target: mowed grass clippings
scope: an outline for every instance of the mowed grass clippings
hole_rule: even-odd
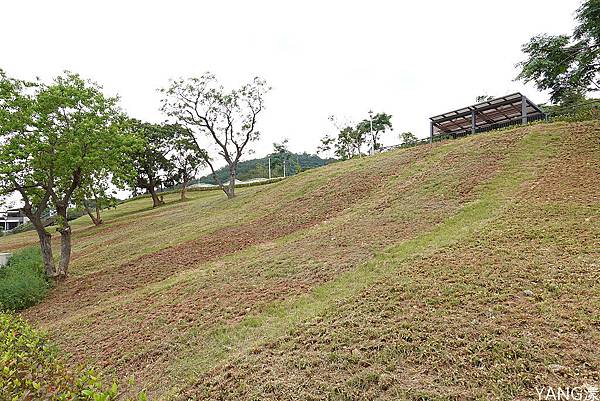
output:
[[[94,228],[83,218],[75,221],[75,256],[72,277],[44,303],[24,315],[45,328],[76,362],[95,362],[107,373],[134,379],[130,394],[147,387],[154,399],[179,397],[306,399],[357,397],[392,398],[446,397],[432,385],[441,381],[440,375],[453,372],[428,364],[438,360],[423,355],[428,373],[399,375],[386,370],[382,379],[370,351],[361,350],[362,327],[371,327],[369,336],[392,337],[363,309],[398,308],[403,319],[387,321],[390,333],[418,315],[424,320],[411,331],[448,323],[448,329],[439,328],[438,339],[455,336],[461,324],[468,329],[459,302],[478,286],[484,296],[471,298],[471,308],[488,308],[487,273],[498,273],[497,257],[484,263],[478,253],[468,254],[474,240],[520,203],[532,197],[536,188],[561,188],[568,192],[540,206],[535,198],[529,207],[569,218],[574,214],[591,221],[590,210],[597,212],[597,199],[582,209],[576,195],[583,181],[562,182],[562,173],[572,170],[572,177],[581,175],[576,163],[559,154],[570,151],[596,173],[598,123],[541,125],[482,135],[345,162],[301,174],[280,183],[244,189],[236,200],[227,202],[219,192],[195,192],[189,202],[176,202],[177,194],[167,196],[168,205],[152,210],[144,199],[127,203],[107,212],[104,227]],[[262,352],[288,344],[300,353],[307,351],[292,340],[299,337],[316,346],[321,342],[310,334],[314,322],[334,328],[350,348],[351,359],[361,356],[355,366],[330,372],[324,365],[321,348],[315,350],[317,370],[294,370],[296,353],[279,350],[280,357]],[[497,373],[500,382],[492,389],[490,376],[476,376],[481,386],[467,386],[468,371],[453,373],[456,380],[444,381],[446,394],[499,397],[522,393],[526,383],[515,381],[513,393],[506,390],[513,373]],[[355,315],[356,336],[336,323],[342,313]],[[529,232],[541,216],[534,214],[529,219],[513,217],[504,224],[521,225]],[[414,361],[391,352],[388,364],[415,370]],[[510,231],[501,230],[480,245],[484,255]],[[30,234],[20,234],[1,246],[14,247],[31,240]],[[469,345],[479,326],[475,325],[462,341]],[[461,271],[462,251],[473,272]],[[425,301],[430,291],[444,295],[438,301]],[[570,222],[548,219],[558,231]],[[387,293],[401,293],[402,303],[394,298],[385,302]],[[262,381],[256,375],[264,369],[274,372]],[[555,182],[539,180],[541,170],[548,172],[543,177],[554,177]],[[305,383],[293,394],[296,376]],[[452,311],[437,317],[430,309]],[[431,258],[449,252],[445,262]],[[366,377],[355,377],[355,368],[366,372]],[[563,209],[564,197],[571,197],[570,206]],[[424,349],[434,349],[433,345],[423,338]],[[517,337],[498,335],[506,343]],[[413,306],[405,292],[415,293]],[[374,367],[365,370],[363,358]],[[397,247],[402,256],[391,257]],[[568,269],[563,280],[572,279]],[[526,342],[521,349],[531,353]],[[413,307],[408,314],[404,302]],[[575,251],[581,247],[572,240]],[[595,178],[588,172],[584,179]]]
[[[167,278],[178,271],[189,269],[195,264],[209,261],[228,254],[242,250],[252,245],[267,242],[320,223],[324,219],[340,213],[357,200],[367,198],[372,190],[376,189],[384,178],[383,174],[395,175],[393,167],[408,165],[418,157],[410,152],[392,160],[388,157],[379,157],[372,167],[378,173],[373,175],[363,172],[357,173],[352,166],[338,178],[312,189],[311,196],[304,195],[289,203],[278,202],[269,209],[266,215],[245,224],[245,208],[231,209],[231,203],[225,203],[228,213],[221,213],[228,218],[219,228],[194,240],[186,241],[185,231],[180,232],[178,244],[145,254],[133,260],[115,267],[112,263],[106,267],[73,279],[70,283],[54,293],[54,308],[44,311],[50,321],[54,316],[64,314],[66,309],[73,308],[78,310],[85,306],[91,305],[96,306],[108,298],[110,294],[121,297],[124,291],[130,291]],[[74,293],[81,301],[74,306],[70,301]],[[141,230],[141,235],[155,237],[151,230]],[[164,210],[157,210],[158,216],[169,213]],[[123,240],[115,246],[120,247],[127,241]],[[190,214],[189,219],[194,222],[195,216]],[[182,230],[186,225],[174,225]]]
[[[204,346],[202,333],[208,333],[223,324],[235,324],[252,312],[256,313],[271,303],[304,293],[320,283],[326,282],[342,272],[355,267],[373,256],[373,250],[411,236],[421,227],[432,226],[443,220],[444,215],[460,207],[463,197],[459,191],[448,191],[448,195],[434,197],[435,192],[422,189],[420,183],[441,181],[456,174],[471,177],[471,163],[482,158],[491,141],[504,142],[507,138],[490,137],[476,145],[466,146],[460,142],[441,148],[439,156],[416,165],[391,178],[392,191],[376,174],[378,196],[362,197],[366,203],[347,203],[342,215],[335,209],[326,215],[330,219],[308,230],[259,247],[198,268],[130,296],[122,296],[106,307],[77,308],[77,314],[58,321],[46,318],[50,323],[49,329],[67,333],[61,336],[61,344],[76,355],[91,356],[90,347],[94,349],[94,362],[101,366],[116,367],[120,376],[136,375],[141,382],[173,378],[159,373],[180,358],[180,352],[195,352]],[[468,163],[450,173],[441,171],[441,167],[453,153],[463,154]],[[283,220],[288,223],[306,218],[307,208],[293,208]],[[405,196],[406,203],[386,202],[387,198],[397,199],[400,193],[413,194],[414,199]],[[492,157],[487,156],[488,163],[499,166],[504,154],[499,152]],[[392,171],[393,158],[386,157],[381,170]],[[36,312],[39,316],[56,315],[58,310]],[[381,202],[389,204],[390,217],[381,208]],[[343,194],[338,188],[328,188],[326,193]],[[346,181],[337,183],[342,188],[355,188]],[[109,322],[127,320],[127,328]],[[178,377],[187,375],[174,368],[173,374]],[[379,209],[379,213],[368,212],[366,208]],[[365,239],[364,230],[371,230],[371,235]],[[363,190],[374,185],[363,183]],[[372,217],[354,218],[358,214]],[[479,179],[484,180],[487,175],[481,174]],[[379,229],[387,222],[387,229]]]
[[[323,282],[371,257],[367,249],[374,239],[380,247],[383,235],[374,235],[365,240],[362,236],[366,218],[350,219],[340,216],[340,224],[344,224],[344,231],[329,221],[319,227],[315,234],[304,239],[302,245],[292,241],[285,241],[279,246],[262,246],[260,255],[246,254],[245,259],[254,263],[250,265],[237,263],[227,270],[220,270],[216,278],[221,282],[225,277],[228,283],[214,282],[201,273],[191,282],[170,283],[170,288],[155,294],[148,294],[143,301],[133,299],[126,308],[119,304],[114,310],[128,319],[143,314],[141,321],[147,322],[147,330],[135,332],[147,346],[145,352],[141,346],[128,351],[121,363],[134,371],[139,361],[161,370],[159,361],[175,353],[159,350],[176,348],[195,338],[202,338],[202,334],[225,318],[230,322],[237,322],[250,312],[260,311],[260,305],[273,300],[283,300],[287,295],[308,291],[314,283]],[[399,203],[395,209],[404,208],[404,215],[411,216],[412,222],[394,215],[397,225],[389,225],[387,230],[388,244],[410,235],[422,223],[435,224],[443,219],[443,215],[437,215],[436,220],[426,222],[427,213],[435,218],[436,213],[453,211],[448,201],[438,205],[427,190],[421,190],[420,185],[425,181],[444,181],[460,170],[464,177],[471,177],[474,172],[456,168],[454,173],[440,172],[442,163],[451,166],[447,161],[453,153],[462,154],[463,159],[472,158],[462,166],[472,166],[475,160],[481,160],[481,150],[487,146],[473,146],[449,148],[443,152],[431,164],[431,157],[427,159],[427,170],[418,164],[413,173],[407,172],[394,178],[395,192],[385,188],[381,196],[374,197],[377,202],[369,201],[369,208],[377,209],[379,213],[363,213],[374,217],[379,216],[379,220],[371,220],[371,230],[377,229],[390,218],[382,211],[381,204],[394,204],[385,197],[398,197],[400,193],[429,194],[422,202],[411,202]],[[327,269],[309,258],[317,257],[324,253]],[[487,161],[491,164],[499,163],[503,154],[491,154]],[[223,290],[231,287],[231,281],[237,287],[234,294],[223,296]],[[455,208],[462,202],[463,195],[453,195]],[[413,203],[420,204],[421,215],[414,213]],[[290,266],[301,275],[296,280],[290,271]],[[342,236],[345,232],[355,235],[348,241]],[[104,332],[107,339],[114,341],[115,336]],[[181,336],[171,336],[178,331],[185,334]],[[265,271],[270,264],[274,267],[273,271]],[[259,283],[267,280],[268,287]],[[479,174],[481,180],[485,179],[485,174]],[[140,301],[148,306],[140,308]],[[363,224],[347,224],[348,221]],[[217,318],[207,319],[211,314]],[[417,177],[408,178],[417,172]],[[203,327],[204,322],[213,322]],[[112,313],[107,317],[116,318]],[[353,243],[361,245],[349,247]]]
[[[391,272],[353,297],[338,300],[323,314],[295,327],[286,335],[258,346],[206,373],[183,396],[195,399],[432,399],[526,399],[536,396],[535,387],[597,385],[600,381],[600,354],[596,351],[600,338],[600,285],[598,270],[600,255],[600,155],[595,147],[600,137],[599,127],[584,124],[561,134],[557,155],[551,158],[552,163],[539,170],[540,177],[523,185],[517,199],[505,205],[506,209],[472,236],[442,247],[435,252],[397,261],[393,253],[379,262],[391,264]]]

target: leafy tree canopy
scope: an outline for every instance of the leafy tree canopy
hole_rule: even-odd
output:
[[[555,36],[543,34],[531,38],[529,42],[523,45],[522,49],[528,58],[517,65],[522,69],[517,78],[526,82],[534,82],[540,90],[550,90],[552,103],[563,103],[582,96],[588,92],[600,90],[600,0],[586,0],[576,12],[576,20],[577,24],[572,35],[561,35]]]
[[[400,140],[402,145],[411,146],[415,145],[418,141],[418,138],[411,132],[404,132],[400,134]]]
[[[373,151],[379,150],[382,145],[379,142],[381,135],[387,131],[392,129],[391,115],[382,112],[376,114],[369,119],[362,120],[357,126],[357,130],[361,131],[363,135],[369,138],[369,145]]]
[[[337,137],[333,137],[327,134],[321,139],[321,144],[317,150],[320,153],[326,153],[333,150],[335,155],[342,160],[351,158],[355,156],[362,156],[364,145],[368,144],[373,151],[378,150],[381,146],[379,140],[382,134],[388,130],[392,130],[391,115],[384,113],[379,113],[367,119],[364,119],[357,124],[346,122],[340,123],[334,116],[328,117],[337,130]]]
[[[31,221],[38,233],[47,275],[54,277],[66,277],[71,251],[71,231],[67,217],[67,211],[75,192],[86,182],[90,182],[99,171],[112,168],[121,162],[123,152],[130,144],[119,128],[121,113],[117,106],[117,98],[105,96],[97,84],[83,79],[77,74],[66,72],[49,84],[38,82],[28,82],[11,78],[0,70],[0,190],[1,194],[20,193],[24,203],[22,210]],[[58,270],[52,258],[51,235],[45,230],[41,220],[42,214],[49,208],[56,210],[58,230],[61,236],[61,255]]]
[[[126,123],[126,129],[137,141],[135,146],[131,148],[128,155],[129,161],[114,179],[134,190],[140,189],[148,191],[152,196],[154,208],[162,203],[155,191],[170,175],[174,167],[169,157],[169,153],[174,149],[176,140],[181,132],[177,126],[166,124],[154,124],[131,119]]]

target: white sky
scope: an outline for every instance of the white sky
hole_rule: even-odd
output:
[[[0,5],[0,65],[10,76],[27,79],[37,76],[48,80],[66,68],[102,84],[108,93],[121,95],[123,108],[133,117],[158,122],[164,119],[159,110],[159,94],[154,90],[167,85],[169,79],[214,72],[226,86],[238,85],[256,75],[264,77],[273,87],[267,98],[267,107],[258,124],[264,137],[254,147],[258,156],[269,153],[273,141],[289,138],[291,150],[314,152],[323,133],[334,131],[326,117],[331,114],[355,120],[366,118],[368,110],[384,111],[393,115],[394,132],[383,139],[386,144],[397,143],[399,132],[411,131],[421,138],[429,134],[428,117],[473,103],[478,94],[501,95],[520,90],[536,102],[547,101],[547,96],[512,80],[518,72],[513,65],[522,59],[519,47],[537,33],[570,33],[574,24],[573,16],[580,0],[402,1],[255,1],[20,1],[3,1]]]

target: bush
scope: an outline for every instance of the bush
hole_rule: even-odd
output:
[[[554,121],[577,122],[591,120],[600,119],[600,99],[588,99],[582,101],[564,105],[543,105],[542,108],[547,114],[550,121]]]
[[[600,119],[600,107],[595,107],[591,108],[579,110],[566,114],[556,116],[551,118],[551,121],[578,122]]]
[[[36,248],[28,248],[15,252],[6,266],[0,268],[0,310],[8,310],[19,311],[35,304],[42,300],[47,293],[50,285],[45,276],[40,250]]]
[[[21,318],[10,313],[0,312],[0,400],[80,400],[107,401],[116,399],[118,392],[117,385],[113,383],[110,389],[104,390],[101,383],[93,370],[86,370],[75,373],[66,368],[57,354],[57,350],[48,341],[45,335],[33,329]]]

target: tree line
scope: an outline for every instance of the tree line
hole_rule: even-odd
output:
[[[163,89],[161,111],[174,122],[157,124],[142,121],[129,117],[119,106],[119,98],[105,95],[99,85],[68,71],[56,77],[49,83],[12,78],[0,69],[0,195],[20,194],[23,204],[21,209],[31,222],[38,235],[46,276],[59,279],[67,276],[71,253],[71,228],[68,218],[68,208],[74,204],[82,207],[97,226],[103,222],[99,210],[114,203],[113,188],[148,191],[155,207],[163,203],[157,192],[160,185],[181,185],[181,198],[185,199],[187,185],[201,167],[208,165],[217,184],[230,199],[235,196],[236,169],[249,144],[261,136],[256,128],[257,118],[264,108],[264,96],[270,89],[260,77],[234,90],[226,90],[210,72],[198,78],[173,80]],[[56,230],[60,236],[59,259],[56,265],[53,255],[52,235],[45,227],[44,215],[50,210],[56,212]],[[229,170],[228,179],[223,182],[215,173],[214,164],[217,159],[225,161]],[[205,136],[216,150],[205,149],[200,144]]]
[[[347,121],[342,122],[334,116],[330,116],[329,119],[337,131],[335,135],[325,134],[318,148],[318,153],[324,153],[333,152],[336,157],[342,160],[349,159],[362,156],[369,153],[376,153],[382,149],[381,138],[386,133],[393,130],[391,119],[392,115],[382,112],[375,114],[369,111],[369,118],[366,118],[355,124]],[[413,146],[418,142],[418,138],[410,131],[399,133],[400,144],[404,146]]]
[[[161,90],[162,100],[160,109],[170,121],[159,124],[145,122],[129,117],[119,106],[119,98],[105,95],[100,85],[67,71],[47,83],[13,78],[0,69],[0,195],[20,194],[23,202],[21,209],[37,232],[47,277],[66,278],[71,254],[71,230],[67,211],[72,204],[82,207],[96,225],[102,223],[101,208],[114,204],[113,188],[148,191],[155,207],[164,203],[156,190],[161,185],[180,185],[183,200],[189,182],[201,167],[208,166],[215,182],[229,198],[234,198],[237,168],[250,143],[258,140],[257,119],[264,109],[265,96],[271,88],[259,77],[236,89],[226,90],[211,73],[186,79],[172,80]],[[540,90],[549,90],[554,105],[580,101],[588,93],[600,90],[600,0],[586,0],[576,11],[576,27],[571,35],[537,35],[521,48],[528,58],[517,65],[521,70],[516,79],[535,83]],[[336,128],[335,136],[326,135],[321,141],[320,152],[333,151],[338,158],[347,159],[379,150],[381,136],[392,129],[391,114],[377,113],[356,123],[341,123],[334,117],[329,118]],[[56,212],[56,229],[60,236],[60,254],[56,265],[53,257],[52,234],[45,229],[44,215],[49,209]],[[284,167],[289,160],[289,153],[284,142],[274,146],[273,158]],[[213,167],[218,159],[226,162],[228,173],[224,180]],[[416,137],[409,131],[399,135],[404,144],[416,143]],[[209,148],[202,147],[202,138],[208,138]]]

